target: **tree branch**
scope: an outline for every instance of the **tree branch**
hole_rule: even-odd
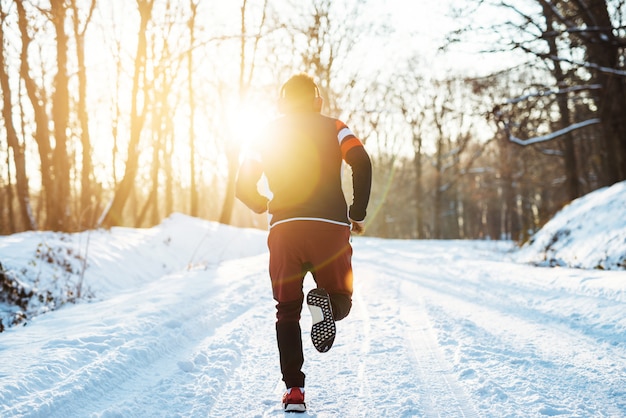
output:
[[[510,141],[519,145],[524,146],[530,145],[538,143],[552,140],[576,130],[595,124],[598,124],[602,121],[598,118],[593,118],[588,120],[581,122],[573,124],[565,128],[558,130],[546,135],[530,138],[525,140],[518,138],[511,134],[507,125],[507,134]]]
[[[509,99],[504,103],[509,104],[516,104],[527,100],[534,97],[544,97],[550,95],[555,95],[566,94],[571,92],[575,92],[587,90],[598,90],[602,88],[602,85],[598,84],[594,84],[590,85],[574,86],[568,88],[552,90],[542,91],[521,96],[515,98]]]

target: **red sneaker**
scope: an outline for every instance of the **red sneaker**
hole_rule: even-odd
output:
[[[282,403],[283,407],[286,412],[306,412],[306,405],[304,401],[304,388],[292,387],[287,390],[284,394],[282,399]]]

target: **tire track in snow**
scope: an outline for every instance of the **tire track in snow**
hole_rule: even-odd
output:
[[[481,408],[491,415],[505,411],[530,416],[562,414],[572,416],[587,416],[596,415],[598,411],[605,411],[608,416],[621,416],[624,411],[624,401],[618,399],[623,395],[625,362],[623,350],[606,344],[601,344],[565,326],[540,316],[521,315],[513,303],[509,308],[499,303],[492,305],[489,299],[472,300],[470,289],[466,300],[448,295],[434,295],[432,291],[424,292],[429,301],[428,311],[436,318],[441,340],[447,345],[450,356],[455,358],[456,371],[472,389],[473,395],[482,400]]]
[[[228,385],[233,378],[234,372],[240,367],[247,352],[247,348],[256,328],[250,326],[250,318],[255,316],[254,305],[249,302],[254,295],[246,289],[248,280],[254,280],[252,276],[237,278],[244,281],[241,286],[224,293],[221,297],[228,299],[229,303],[217,302],[215,307],[230,306],[228,314],[215,319],[219,325],[213,332],[205,332],[203,338],[188,345],[170,364],[177,364],[172,374],[167,376],[166,384],[158,383],[145,394],[141,404],[154,406],[152,394],[162,392],[165,399],[176,399],[176,406],[173,410],[181,411],[181,416],[212,416],[211,411],[219,402],[223,395],[229,396]],[[161,410],[157,407],[150,416],[158,416]]]
[[[410,301],[403,301],[402,318],[410,318],[407,327],[406,337],[409,342],[415,360],[418,365],[420,376],[420,380],[426,384],[420,387],[419,391],[423,398],[424,416],[431,417],[446,417],[451,416],[467,418],[478,417],[470,400],[460,385],[454,372],[452,364],[446,361],[440,347],[430,319],[425,309],[424,303],[411,297]],[[405,293],[408,297],[411,293]]]
[[[405,407],[398,410],[397,416],[406,417],[420,416],[429,417],[441,417],[454,416],[471,418],[478,417],[473,405],[461,386],[453,372],[451,363],[447,362],[438,342],[432,323],[420,294],[405,286],[406,277],[398,276],[392,267],[380,268],[380,260],[367,264],[368,273],[372,276],[368,283],[373,286],[367,291],[374,297],[388,298],[390,304],[397,307],[394,317],[386,320],[398,323],[397,337],[401,339],[405,354],[412,364],[396,372],[399,376],[408,375],[415,379],[416,385],[410,390],[401,386],[397,387],[400,391],[399,396],[405,398]]]
[[[160,410],[151,395],[159,391],[159,386],[167,388],[164,398],[175,399],[178,405],[165,409],[180,411],[180,416],[187,417],[205,416],[214,417],[230,416],[245,417],[262,417],[267,409],[284,415],[279,403],[283,392],[274,332],[275,311],[267,269],[267,256],[234,262],[226,263],[227,268],[220,272],[231,284],[218,294],[213,294],[204,303],[213,314],[227,307],[230,315],[214,321],[220,325],[212,332],[204,332],[204,337],[188,347],[177,360],[178,370],[174,370],[166,385],[160,383],[148,391],[143,403],[153,408],[147,416],[160,416]]]
[[[49,380],[37,393],[17,398],[7,411],[11,413],[21,411],[29,416],[63,417],[78,414],[100,411],[119,411],[112,415],[138,416],[142,406],[137,404],[134,398],[149,388],[151,380],[160,379],[159,373],[177,369],[168,360],[176,357],[180,349],[178,345],[194,337],[194,318],[207,316],[203,305],[182,307],[163,300],[163,294],[159,294],[158,286],[176,285],[174,292],[179,291],[182,278],[174,275],[160,278],[142,291],[124,294],[112,299],[92,305],[79,305],[57,312],[55,316],[66,316],[66,335],[49,341],[38,350],[43,354],[35,368],[43,367],[55,371],[46,375]],[[101,323],[81,323],[81,309],[99,309],[103,317]],[[25,388],[34,386],[33,382],[23,381]],[[210,285],[211,290],[219,291],[222,287]],[[164,317],[169,318],[165,323],[160,320]]]
[[[41,354],[32,367],[26,365],[25,376],[33,380],[43,373],[33,373],[32,368],[47,368],[46,382],[21,381],[12,389],[22,393],[9,397],[13,402],[0,408],[0,415],[22,415],[32,417],[60,417],[96,414],[103,416],[122,416],[126,417],[163,416],[169,411],[181,411],[181,417],[195,405],[190,392],[185,393],[186,387],[205,384],[209,393],[212,383],[225,381],[237,363],[237,356],[233,346],[245,343],[245,334],[239,334],[239,340],[219,340],[250,308],[255,286],[250,286],[249,266],[237,273],[237,265],[250,263],[262,266],[264,261],[243,259],[218,265],[215,270],[189,272],[160,278],[143,290],[126,294],[98,304],[103,317],[101,323],[81,323],[80,309],[94,309],[93,305],[79,305],[57,312],[57,316],[67,315],[66,336],[48,342],[37,350]],[[214,370],[211,376],[195,376],[189,373],[195,366],[186,358],[198,345],[209,344],[213,340],[225,341],[224,351],[206,355],[203,362],[216,364],[223,369],[221,374]],[[36,393],[28,393],[31,387],[39,388]],[[203,358],[197,356],[195,360],[201,363]],[[235,277],[229,277],[229,268]],[[199,378],[190,384],[190,379]]]
[[[395,256],[382,259],[378,266],[384,271],[395,271],[405,288],[404,294],[423,295],[428,314],[439,335],[439,344],[453,365],[461,383],[478,403],[481,411],[489,416],[512,414],[535,416],[562,414],[573,416],[622,416],[626,410],[624,399],[626,360],[624,338],[619,336],[624,322],[621,295],[608,293],[603,295],[567,281],[567,270],[538,270],[529,266],[483,260],[472,259],[471,252],[464,254],[440,255],[426,264],[423,253],[388,249]],[[510,276],[523,279],[507,280]],[[531,276],[524,280],[525,272]]]
[[[235,416],[239,417],[260,416],[260,411],[273,400],[274,405],[280,398],[273,399],[271,395],[272,385],[279,373],[275,344],[273,333],[274,329],[272,319],[273,313],[271,299],[266,301],[262,299],[252,304],[250,309],[223,327],[220,333],[207,339],[197,347],[191,357],[194,367],[188,372],[193,379],[185,385],[188,391],[193,394],[192,398],[195,405],[191,412],[190,416]]]
[[[303,345],[305,360],[303,370],[306,374],[306,399],[308,411],[306,416],[325,417],[358,417],[371,416],[371,412],[375,406],[372,399],[370,344],[371,322],[365,301],[358,291],[354,292],[352,309],[347,318],[337,322],[337,335],[332,349],[325,353],[320,353],[315,350],[310,340],[311,318],[305,304],[301,321]],[[305,279],[305,293],[315,285],[312,279],[309,275]],[[281,394],[284,387],[281,382]]]
[[[370,382],[370,378],[366,371],[366,365],[364,360],[371,350],[371,319],[368,311],[366,307],[366,303],[361,293],[357,291],[354,296],[353,310],[353,314],[360,323],[355,323],[354,326],[359,332],[360,338],[355,339],[359,344],[358,357],[360,360],[358,365],[357,380],[359,383],[359,397],[363,399],[371,399],[372,391]]]

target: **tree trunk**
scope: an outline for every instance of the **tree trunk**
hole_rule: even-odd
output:
[[[164,162],[165,168],[165,212],[167,217],[174,212],[174,176],[171,156],[173,155],[175,142],[174,139],[174,134],[170,126],[165,136],[165,140],[166,142],[165,147],[169,146],[169,152],[167,153],[167,157]]]
[[[513,173],[515,169],[512,143],[508,141],[508,135],[498,135],[498,142],[500,154],[499,159],[500,165],[499,172],[500,176],[499,180],[500,198],[498,204],[501,204],[500,226],[497,236],[492,236],[493,239],[518,239],[519,225],[517,221],[517,212],[515,198],[516,194],[515,189],[515,181]]]
[[[81,133],[82,159],[80,213],[79,220],[79,229],[85,227],[90,228],[94,226],[94,220],[95,208],[93,205],[93,190],[92,186],[93,176],[92,148],[89,129],[89,119],[87,109],[86,91],[87,87],[87,79],[85,63],[85,55],[84,44],[86,28],[95,8],[96,1],[92,0],[88,16],[82,29],[79,28],[79,15],[76,0],[71,0],[71,7],[73,11],[73,26],[76,43],[76,49],[78,85],[77,112]]]
[[[132,92],[130,137],[124,175],[118,187],[111,203],[101,220],[100,224],[105,227],[109,227],[122,224],[123,218],[123,210],[133,188],[138,169],[140,150],[139,145],[146,115],[146,104],[144,99],[143,108],[139,110],[139,91],[143,83],[143,88],[148,89],[141,79],[145,74],[146,68],[147,44],[146,29],[151,16],[154,0],[137,0],[138,7],[141,19],[138,37]],[[148,93],[144,91],[144,98]]]
[[[566,178],[566,186],[569,200],[574,200],[580,196],[580,192],[575,147],[573,141],[573,136],[571,132],[564,135],[562,139],[562,143],[564,154],[564,162]],[[566,87],[566,78],[562,69],[560,60],[556,59],[559,55],[555,37],[549,35],[545,37],[547,41],[553,66],[553,74],[559,88]],[[558,129],[563,129],[570,125],[571,121],[570,112],[568,104],[568,98],[566,93],[560,93],[556,98],[560,114],[560,119]],[[555,33],[555,20],[551,8],[544,4],[543,6],[546,23],[546,30],[550,33]]]
[[[166,142],[168,117],[167,104],[168,81],[166,78],[166,72],[162,72],[160,84],[162,89],[157,96],[159,98],[152,113],[152,131],[153,141],[152,146],[153,150],[151,176],[152,180],[152,188],[149,200],[151,211],[150,226],[156,225],[160,222],[159,213],[159,175],[162,169],[162,160],[167,160]],[[164,178],[172,174],[166,172]]]
[[[15,219],[13,207],[13,187],[11,181],[11,171],[10,167],[11,165],[9,147],[7,147],[6,167],[8,183],[5,187],[0,180],[0,234],[8,233],[11,234],[17,232],[15,225]],[[8,220],[5,225],[3,221],[5,216],[4,212],[6,208]],[[4,190],[6,190],[6,197],[4,191]]]
[[[189,140],[190,162],[190,214],[194,217],[198,217],[198,193],[196,181],[196,176],[195,157],[196,152],[195,147],[195,132],[194,128],[195,122],[195,98],[193,82],[193,52],[195,41],[195,22],[198,4],[190,0],[191,16],[189,21],[190,41],[190,46],[187,54],[188,66],[188,89],[190,113],[189,126]]]
[[[606,143],[605,150],[606,171],[605,186],[626,179],[626,120],[624,114],[626,107],[626,79],[608,71],[596,70],[596,81],[602,85],[601,95],[598,102],[599,113]],[[623,52],[615,36],[605,0],[589,0],[585,2],[578,0],[576,2],[580,13],[587,27],[595,29],[586,34],[586,46],[588,59],[591,63],[603,68],[614,69],[619,68],[620,56]]]
[[[443,200],[442,180],[443,174],[443,149],[444,145],[443,130],[439,120],[435,121],[438,131],[435,166],[434,204],[433,207],[434,213],[433,238],[438,239],[442,239],[442,224],[443,216],[442,212]]]
[[[54,126],[55,147],[53,152],[54,188],[54,210],[50,224],[53,230],[66,231],[70,230],[70,163],[67,150],[67,136],[69,116],[69,98],[67,68],[68,37],[65,31],[65,23],[66,9],[63,0],[51,0],[51,13],[56,35],[57,71],[54,81],[53,106],[52,111]]]
[[[415,180],[414,190],[416,202],[416,236],[418,240],[424,238],[424,221],[422,212],[423,208],[422,202],[424,198],[423,196],[422,177],[422,138],[419,134],[413,139],[414,149],[414,158]]]
[[[45,98],[34,80],[30,75],[29,71],[28,56],[28,51],[31,41],[30,35],[28,33],[28,23],[23,3],[20,1],[15,2],[18,15],[18,24],[21,36],[22,45],[20,56],[20,75],[23,80],[27,95],[33,109],[35,124],[35,132],[34,136],[37,143],[41,165],[42,191],[44,201],[45,215],[46,219],[45,228],[50,228],[52,225],[52,216],[55,204],[54,199],[54,175],[52,161],[52,150],[50,142],[49,125],[49,120],[45,106]]]
[[[16,183],[18,200],[18,207],[21,220],[21,228],[28,230],[36,230],[37,226],[31,208],[29,194],[29,182],[26,171],[26,162],[24,152],[24,144],[20,144],[15,127],[13,123],[11,91],[4,53],[4,21],[5,15],[0,2],[0,13],[1,19],[0,26],[0,92],[2,93],[3,101],[2,115],[5,127],[8,145],[12,149],[15,168]],[[12,215],[12,199],[8,199],[8,206]],[[9,189],[11,192],[11,185],[9,180]],[[11,225],[13,232],[15,227]]]

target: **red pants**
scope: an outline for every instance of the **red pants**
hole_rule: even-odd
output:
[[[280,303],[289,302],[303,299],[303,280],[306,273],[310,271],[318,287],[323,288],[330,294],[341,294],[351,297],[353,290],[353,276],[351,264],[352,250],[350,243],[350,227],[321,221],[290,221],[273,227],[270,231],[268,239],[268,245],[270,252],[269,272],[272,282],[274,300]]]
[[[277,319],[276,328],[282,375],[287,387],[304,387],[305,376],[301,369],[304,361],[302,348],[301,331],[299,323],[304,296],[303,291],[303,278],[310,271],[318,287],[326,289],[330,296],[334,319],[339,320],[348,315],[351,307],[351,298],[353,290],[353,276],[351,264],[352,250],[350,243],[350,227],[319,221],[291,221],[271,227],[268,239],[270,254],[269,270],[272,283],[274,298],[277,302]]]

